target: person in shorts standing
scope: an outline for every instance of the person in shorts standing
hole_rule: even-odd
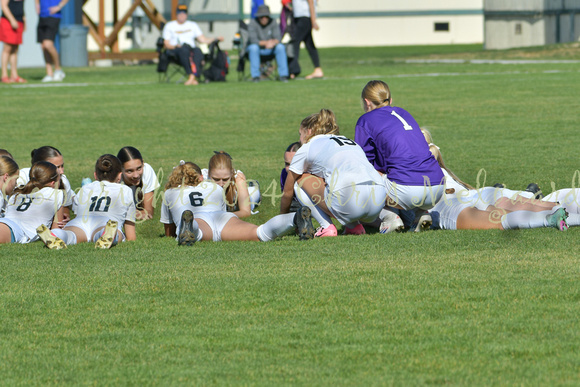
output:
[[[20,44],[22,44],[22,37],[25,27],[24,4],[23,0],[0,0],[2,15],[0,19],[0,42],[4,42],[1,58],[1,83],[26,83],[27,81],[18,75],[17,64],[18,49]],[[8,64],[10,64],[11,70],[11,76],[8,78]]]
[[[65,74],[60,66],[59,54],[56,49],[55,44],[55,38],[58,31],[61,18],[61,10],[67,4],[68,0],[36,0],[36,9],[39,15],[39,20],[37,28],[37,42],[41,44],[42,49],[46,65],[46,75],[41,82],[46,82],[61,81],[65,78]]]

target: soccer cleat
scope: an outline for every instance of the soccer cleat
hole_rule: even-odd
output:
[[[67,247],[64,241],[54,235],[47,226],[43,224],[36,229],[37,234],[43,242],[47,248],[57,250],[67,248]]]
[[[196,242],[197,238],[197,234],[193,228],[193,224],[194,216],[191,210],[187,210],[182,213],[180,226],[179,228],[180,232],[178,236],[178,246],[191,246]]]
[[[297,229],[297,232],[300,240],[304,240],[313,239],[315,234],[315,230],[312,223],[311,212],[310,208],[304,206],[299,208],[294,217],[294,223]]]
[[[351,228],[349,228],[345,227],[343,234],[344,235],[361,235],[366,234],[366,232],[363,225],[359,223],[355,227]]]
[[[501,183],[497,183],[493,185],[494,188],[498,188],[502,189],[505,188],[505,185]]]
[[[393,232],[400,232],[404,231],[405,226],[402,220],[398,215],[394,220],[390,221],[385,221],[381,223],[379,230],[380,233],[385,234]]]
[[[546,219],[549,227],[554,227],[561,231],[565,231],[568,230],[568,225],[566,221],[568,214],[564,208],[560,208],[551,214],[546,216]]]
[[[338,233],[336,227],[332,224],[325,228],[321,227],[320,227],[316,230],[315,237],[334,237],[338,235]]]
[[[525,190],[527,192],[533,193],[535,199],[539,199],[543,198],[543,195],[540,188],[539,187],[536,183],[530,183]]]
[[[432,219],[430,214],[426,213],[425,213],[423,214],[422,214],[418,221],[414,231],[416,232],[420,232],[429,230],[432,224]]]
[[[108,249],[112,247],[114,243],[115,239],[117,235],[117,230],[118,222],[113,220],[108,220],[103,232],[102,236],[97,240],[95,244],[95,248]]]

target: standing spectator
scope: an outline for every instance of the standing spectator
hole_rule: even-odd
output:
[[[27,81],[19,76],[17,70],[17,58],[19,45],[22,44],[22,37],[25,26],[24,5],[23,0],[0,0],[2,15],[0,19],[0,40],[4,45],[1,56],[1,64],[2,68],[1,79],[1,83],[26,83]],[[8,66],[9,62],[11,69],[11,78],[8,77]]]
[[[37,41],[41,46],[46,65],[46,75],[41,82],[46,82],[61,81],[65,78],[65,74],[60,65],[59,55],[54,44],[56,35],[58,31],[61,18],[61,10],[67,4],[69,0],[36,0],[36,10],[39,15],[39,20],[37,28]]]
[[[176,15],[176,20],[168,22],[163,29],[163,34],[164,43],[168,56],[179,62],[185,70],[188,78],[184,85],[198,85],[196,78],[200,78],[202,67],[203,53],[196,45],[196,41],[201,43],[208,44],[212,43],[215,39],[205,37],[197,23],[188,20],[188,10],[186,5],[181,4],[177,6]],[[223,37],[220,37],[216,39],[223,42]]]
[[[277,22],[270,15],[270,8],[266,5],[261,5],[258,9],[255,18],[250,21],[248,29],[249,33],[248,46],[247,50],[249,55],[251,75],[254,82],[260,81],[260,72],[261,56],[266,56],[275,55],[278,68],[279,77],[281,81],[286,82],[288,78],[288,64],[285,46],[281,42],[281,33]]]
[[[289,64],[289,70],[292,78],[298,75],[301,71],[299,63],[299,53],[301,41],[304,41],[307,50],[314,66],[314,72],[304,78],[309,79],[318,79],[323,78],[324,74],[320,66],[320,62],[317,50],[314,43],[312,35],[312,29],[319,30],[315,9],[317,0],[293,0],[292,4],[294,20],[292,35],[292,47],[293,57]]]

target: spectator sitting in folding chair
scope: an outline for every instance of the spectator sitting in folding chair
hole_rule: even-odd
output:
[[[248,29],[249,34],[247,50],[250,62],[250,69],[252,78],[254,82],[260,81],[260,67],[261,61],[260,57],[269,56],[275,56],[278,68],[279,79],[286,83],[288,79],[288,65],[285,46],[281,42],[281,36],[280,29],[277,22],[270,17],[270,8],[266,5],[260,5],[256,13],[256,17],[250,21]]]
[[[177,6],[176,15],[176,20],[168,22],[164,27],[162,33],[167,54],[171,58],[175,60],[183,66],[188,77],[184,85],[197,85],[198,81],[195,79],[200,77],[202,73],[202,61],[204,57],[203,53],[196,45],[196,41],[201,43],[208,44],[212,43],[215,39],[205,37],[197,23],[187,20],[188,16],[188,11],[187,6],[182,4]],[[223,42],[223,37],[220,37],[216,39]]]

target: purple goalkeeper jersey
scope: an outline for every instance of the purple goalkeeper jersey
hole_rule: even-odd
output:
[[[357,122],[355,132],[355,140],[363,149],[370,163],[379,171],[386,174],[389,180],[398,184],[413,186],[425,185],[427,179],[431,186],[442,184],[443,176],[440,166],[431,153],[428,145],[415,119],[406,111],[402,108],[388,106],[375,109],[361,116]]]

